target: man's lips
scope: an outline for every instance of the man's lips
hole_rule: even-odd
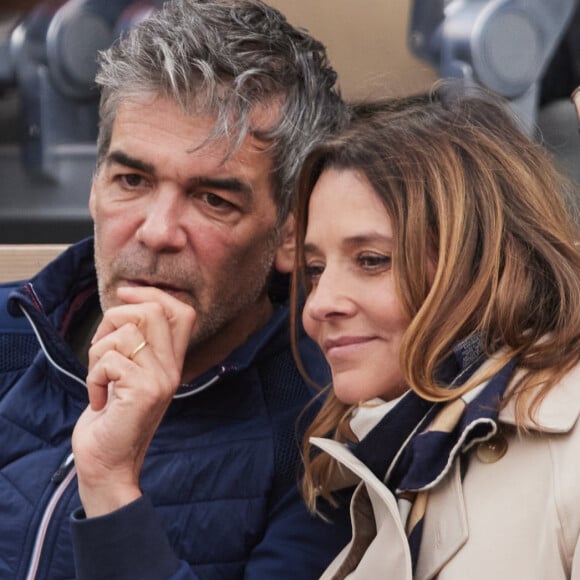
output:
[[[129,280],[124,280],[121,284],[134,287],[153,287],[165,292],[173,294],[184,292],[183,288],[169,284],[165,282],[151,280],[139,279],[133,279]]]

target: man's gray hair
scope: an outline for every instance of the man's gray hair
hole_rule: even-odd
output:
[[[293,191],[300,166],[309,148],[340,124],[344,116],[344,106],[335,85],[337,73],[329,66],[325,47],[306,32],[291,26],[280,12],[258,0],[172,0],[131,30],[109,49],[100,54],[96,80],[101,89],[100,124],[97,165],[101,163],[110,145],[113,123],[120,100],[128,97],[151,94],[170,98],[187,113],[215,115],[217,121],[210,138],[228,138],[233,152],[249,132],[268,141],[274,167],[272,181],[279,223],[283,222],[291,208]],[[274,125],[265,131],[256,131],[250,124],[251,113],[257,108],[280,105],[280,112]]]

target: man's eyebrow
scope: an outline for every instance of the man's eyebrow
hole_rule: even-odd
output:
[[[241,195],[248,200],[252,197],[253,189],[249,183],[234,177],[223,177],[225,178],[215,177],[201,176],[189,179],[188,182],[191,187],[207,187],[205,188],[243,194]]]
[[[205,187],[218,190],[239,193],[249,200],[253,191],[251,184],[236,177],[220,177],[196,176],[187,180],[189,187]],[[156,171],[154,165],[133,157],[119,150],[114,150],[108,154],[106,160],[109,165],[114,163],[125,166],[150,175],[155,175]]]
[[[113,150],[107,156],[106,161],[108,165],[115,163],[121,165],[137,170],[144,173],[153,174],[155,173],[155,169],[153,165],[138,159],[134,158],[119,150]]]

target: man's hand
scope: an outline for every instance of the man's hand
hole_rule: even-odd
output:
[[[89,354],[89,368],[87,383],[90,404],[80,417],[74,430],[72,443],[78,475],[79,491],[87,518],[111,512],[140,497],[139,477],[146,452],[155,433],[180,382],[183,363],[195,319],[195,313],[191,307],[156,288],[125,287],[118,290],[118,295],[124,304],[105,311],[103,319],[95,334]]]

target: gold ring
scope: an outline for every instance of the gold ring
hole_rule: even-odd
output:
[[[129,360],[134,360],[134,359],[140,351],[144,349],[147,345],[148,344],[146,340],[143,340],[128,356]]]

